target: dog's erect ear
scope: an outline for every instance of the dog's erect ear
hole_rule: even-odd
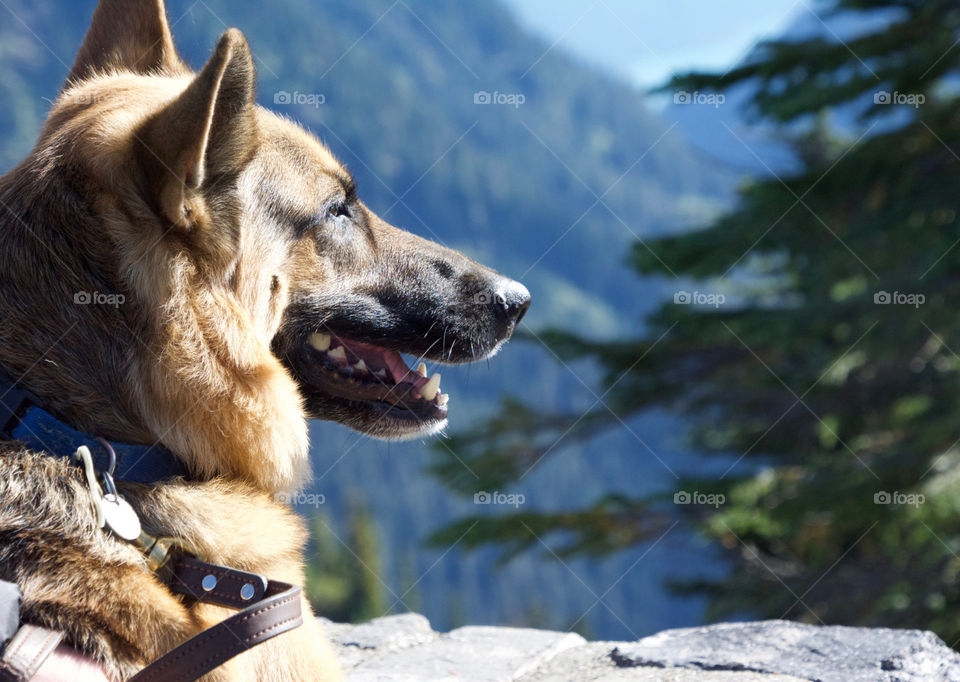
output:
[[[212,57],[183,93],[145,123],[137,135],[138,155],[157,207],[171,223],[187,229],[203,222],[205,213],[203,199],[204,181],[237,171],[252,157],[256,140],[254,111],[255,89],[255,69],[251,53],[242,32],[230,28],[222,36]]]
[[[177,54],[167,20],[163,0],[100,0],[88,31],[67,79],[67,86],[77,83],[99,71],[123,69],[137,73],[160,72],[182,72],[185,67]]]

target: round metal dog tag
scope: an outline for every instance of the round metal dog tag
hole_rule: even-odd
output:
[[[101,507],[106,524],[116,535],[125,540],[132,541],[138,538],[141,532],[141,526],[138,516],[131,506],[122,498],[110,493],[106,493],[101,500]]]

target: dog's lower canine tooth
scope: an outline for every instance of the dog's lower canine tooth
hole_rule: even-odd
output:
[[[438,406],[442,407],[448,404],[449,398],[449,394],[440,394],[437,399]]]
[[[329,352],[329,357],[330,357],[336,360],[346,360],[346,354],[343,346],[339,346]]]
[[[331,344],[331,337],[329,334],[313,333],[308,339],[311,346],[315,349],[322,352],[327,351]]]
[[[437,373],[426,383],[419,390],[424,399],[429,401],[435,398],[439,389],[441,379],[441,375]]]
[[[427,372],[427,368],[425,364],[426,363],[420,362],[417,369],[418,372],[421,376],[426,377],[428,376]]]
[[[355,371],[368,371],[368,367],[362,358],[354,366]]]

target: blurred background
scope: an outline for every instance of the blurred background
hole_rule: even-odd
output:
[[[314,483],[295,503],[312,527],[308,592],[321,615],[351,621],[407,610],[424,612],[438,629],[485,623],[572,629],[594,638],[621,640],[719,619],[784,618],[815,622],[932,628],[955,647],[960,636],[960,419],[959,231],[956,216],[960,184],[960,6],[944,0],[780,0],[639,2],[634,0],[287,0],[167,0],[168,12],[181,53],[198,68],[228,25],[244,30],[258,60],[260,102],[309,126],[353,170],[365,202],[388,221],[462,251],[527,284],[535,301],[515,340],[492,361],[443,373],[451,398],[451,428],[440,440],[399,444],[372,442],[333,424],[312,424]],[[0,0],[0,168],[7,170],[26,154],[77,50],[95,1]]]

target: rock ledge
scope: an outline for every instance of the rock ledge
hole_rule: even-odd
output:
[[[467,626],[445,633],[435,633],[425,617],[415,614],[383,617],[360,625],[339,624],[321,619],[351,682],[397,681],[542,682],[557,680],[584,682],[658,681],[695,682],[960,682],[960,656],[931,632],[834,626],[821,627],[784,621],[732,623],[665,631],[635,642],[588,642],[577,634],[507,627]]]

